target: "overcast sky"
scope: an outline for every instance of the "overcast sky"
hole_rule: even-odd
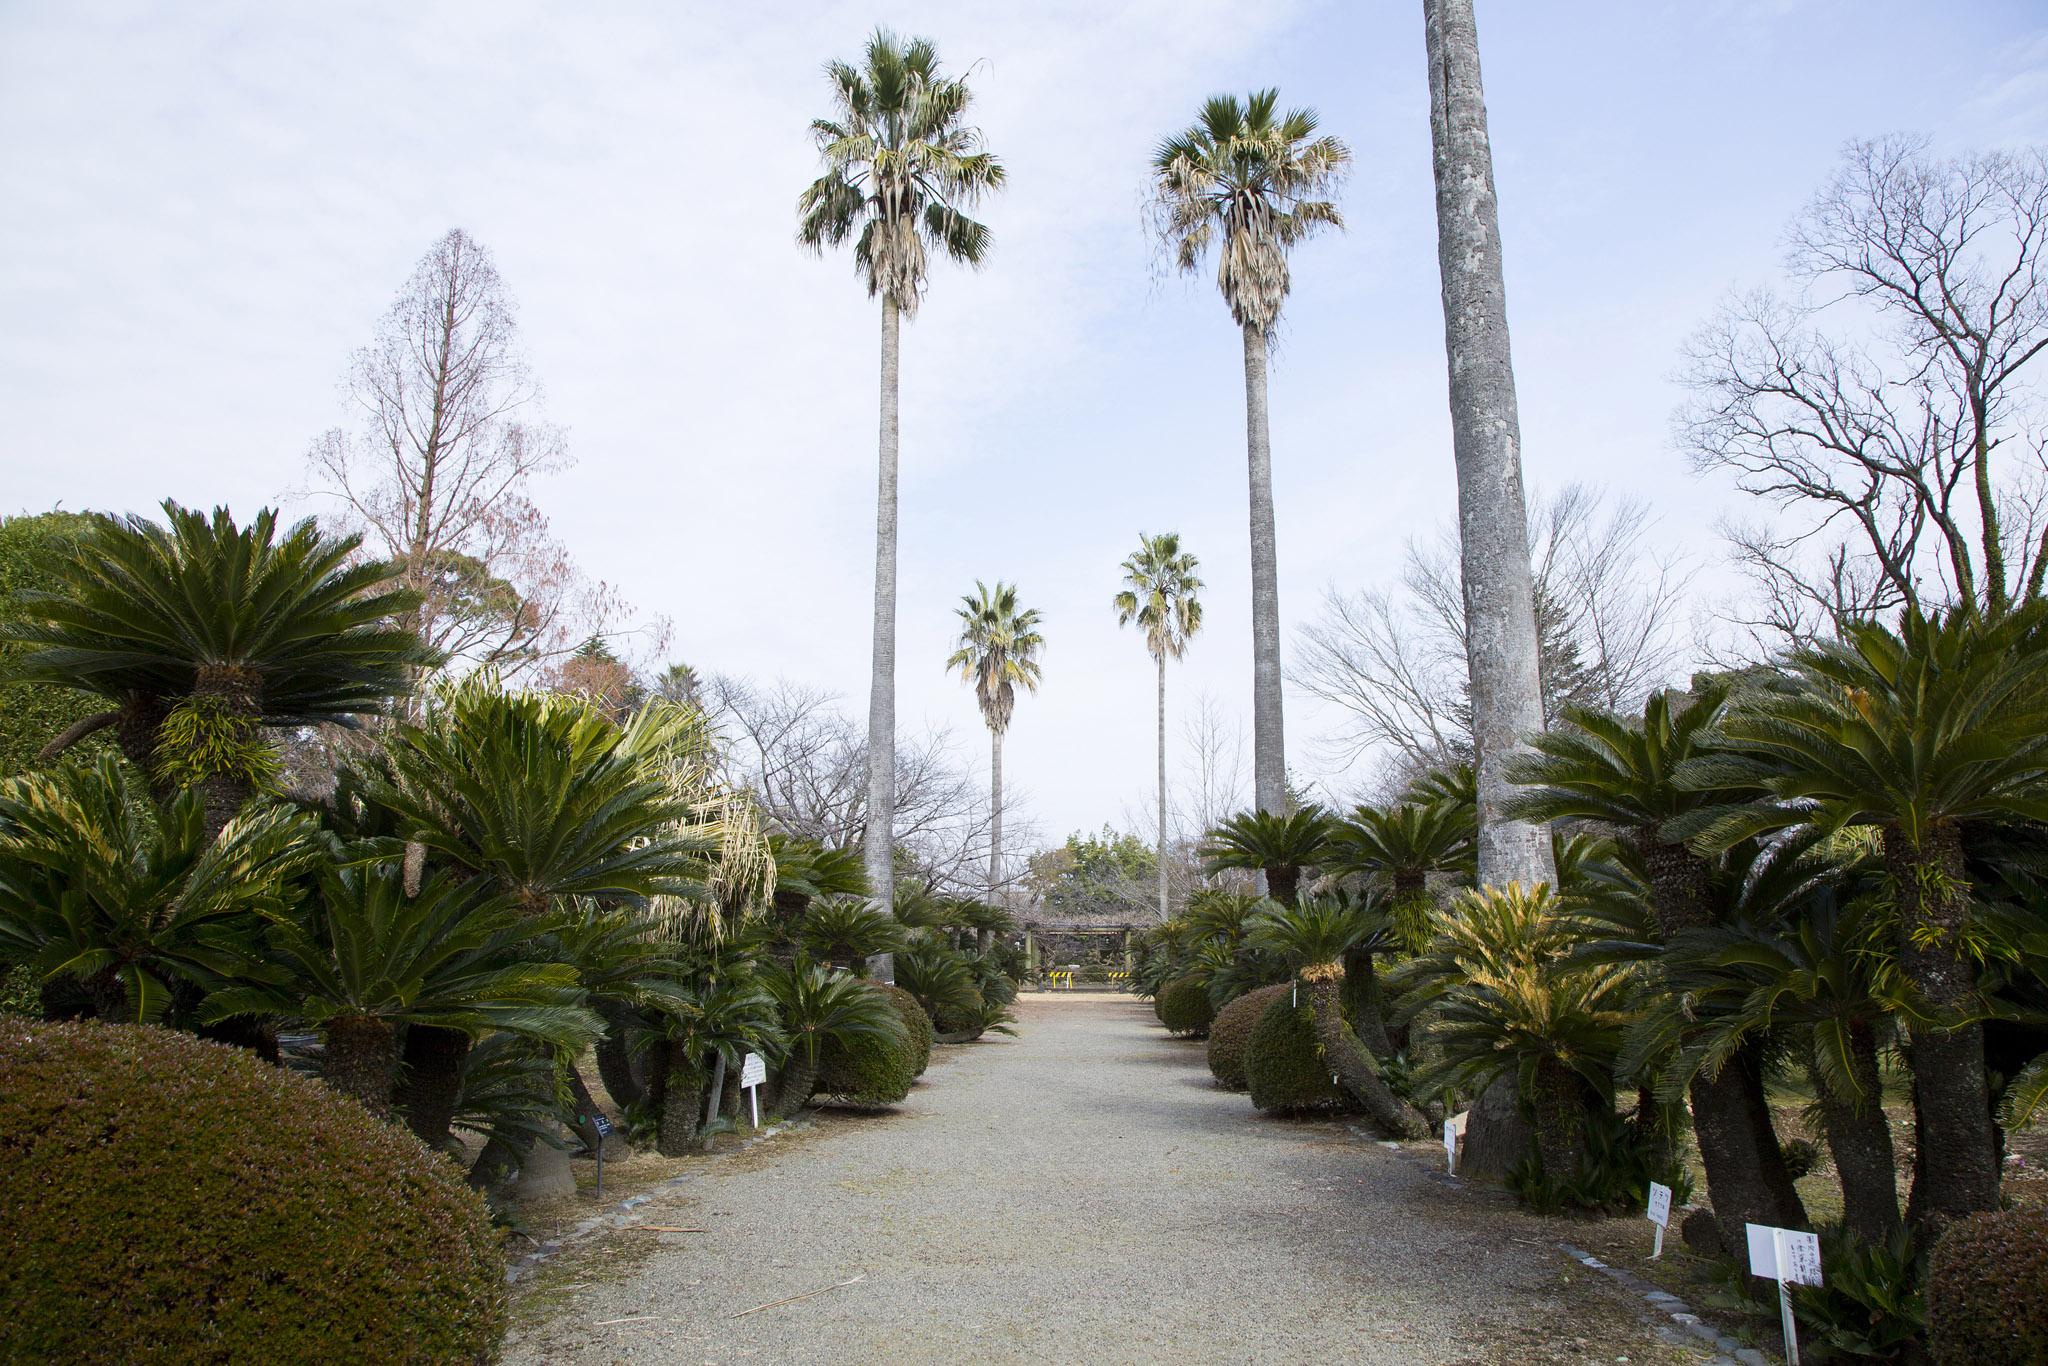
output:
[[[1325,587],[1386,583],[1409,535],[1429,532],[1454,510],[1419,3],[1209,0],[856,4],[115,4],[3,1],[0,20],[0,511],[148,508],[164,497],[250,512],[303,486],[308,441],[345,417],[336,381],[419,256],[454,225],[488,245],[519,304],[524,340],[579,463],[537,491],[558,532],[590,572],[674,623],[673,656],[706,670],[823,684],[865,710],[872,562],[877,314],[844,254],[815,260],[793,246],[793,199],[816,171],[806,121],[828,109],[822,62],[852,56],[877,21],[931,37],[977,89],[976,119],[1009,169],[1009,190],[987,209],[997,248],[979,275],[942,266],[904,343],[900,714],[907,725],[950,726],[976,763],[986,744],[969,691],[944,671],[955,599],[978,577],[1012,579],[1048,619],[1044,692],[1018,706],[1006,776],[1051,836],[1146,809],[1152,770],[1152,672],[1138,636],[1118,630],[1108,601],[1139,530],[1179,530],[1208,579],[1206,626],[1169,688],[1248,716],[1251,675],[1240,340],[1210,280],[1163,279],[1139,213],[1148,153],[1211,93],[1276,85],[1354,147],[1345,232],[1302,249],[1272,371],[1273,446],[1285,628],[1313,617]],[[2048,16],[2037,3],[1814,0],[1508,4],[1479,5],[1529,482],[1546,488],[1581,479],[1649,502],[1666,541],[1708,556],[1727,490],[1693,480],[1668,436],[1679,345],[1729,289],[1772,278],[1786,221],[1823,181],[1845,139],[1913,129],[1950,151],[2048,138]],[[1289,758],[1305,777],[1332,778],[1317,739],[1333,721],[1289,697]]]

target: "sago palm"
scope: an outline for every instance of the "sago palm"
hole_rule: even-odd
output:
[[[1531,750],[1508,765],[1507,776],[1516,785],[1505,807],[1512,818],[1534,822],[1596,822],[1626,841],[1649,879],[1651,908],[1664,940],[1714,924],[1727,910],[1710,860],[1683,844],[1682,835],[1706,814],[1758,790],[1733,777],[1728,785],[1681,784],[1677,775],[1715,755],[1713,728],[1724,714],[1728,688],[1716,682],[1691,695],[1660,691],[1648,698],[1641,718],[1623,718],[1584,708],[1565,708],[1555,728],[1530,740]],[[1726,1245],[1734,1247],[1745,1223],[1801,1227],[1804,1210],[1771,1121],[1760,1058],[1752,1047],[1695,1074],[1690,1087],[1691,1108],[1713,1207]]]
[[[1376,879],[1385,885],[1400,932],[1415,947],[1425,938],[1430,901],[1426,883],[1431,874],[1452,873],[1469,882],[1475,873],[1473,812],[1470,808],[1445,799],[1427,803],[1404,803],[1388,807],[1356,806],[1350,816],[1332,823],[1326,862],[1334,870]]]
[[[217,831],[246,798],[262,768],[258,727],[335,722],[345,724],[383,712],[433,657],[398,621],[414,599],[396,587],[390,565],[355,558],[360,538],[327,536],[308,518],[279,533],[275,511],[265,509],[244,528],[223,508],[206,515],[166,501],[164,522],[96,514],[53,563],[54,584],[16,600],[0,634],[20,647],[13,676],[83,689],[107,698],[115,707],[52,738],[51,754],[101,726],[114,725],[124,754],[159,780],[159,791],[189,784],[206,788],[210,827]],[[165,749],[165,722],[181,712],[180,745]]]
[[[1694,787],[1760,784],[1777,800],[1731,811],[1703,832],[1702,843],[1722,846],[1759,831],[1805,823],[1824,833],[1851,827],[1875,827],[1897,908],[1895,954],[1912,999],[1910,1052],[1922,1151],[1942,1158],[1917,1164],[1910,1206],[1917,1219],[1939,1221],[1999,1207],[1999,1142],[1990,1107],[1971,881],[1965,863],[1961,825],[1970,819],[2048,820],[2048,710],[2043,698],[2048,656],[2044,608],[2032,606],[1991,621],[1966,610],[1929,618],[1908,610],[1896,631],[1874,623],[1848,627],[1841,639],[1792,654],[1783,686],[1748,693],[1720,725],[1724,755],[1702,760],[1681,776]]]
[[[862,1036],[900,1037],[904,1028],[902,1019],[883,994],[851,974],[803,960],[789,966],[770,965],[764,970],[763,985],[776,1003],[780,1027],[787,1041],[786,1058],[770,1108],[779,1115],[794,1115],[809,1101],[817,1075],[821,1048],[829,1044],[842,1046]]]
[[[1182,658],[1202,623],[1201,580],[1196,573],[1200,563],[1194,555],[1181,549],[1177,533],[1141,534],[1138,550],[1122,563],[1125,587],[1112,600],[1120,626],[1138,625],[1157,670],[1157,704],[1156,708],[1158,835],[1157,862],[1159,915],[1162,922],[1169,917],[1166,734],[1166,660]]]
[[[1311,804],[1283,814],[1255,808],[1227,818],[1206,834],[1201,851],[1205,867],[1211,870],[1239,869],[1264,873],[1269,895],[1284,906],[1294,906],[1303,869],[1322,864],[1330,853],[1331,821],[1319,806]]]
[[[991,737],[991,820],[988,898],[993,903],[1002,897],[1001,853],[1003,804],[1002,743],[1013,713],[1017,688],[1035,692],[1042,677],[1039,656],[1045,643],[1039,628],[1040,614],[1036,609],[1019,609],[1015,586],[998,581],[993,589],[977,580],[975,594],[965,596],[956,612],[961,624],[959,640],[946,665],[974,687],[976,698]],[[985,951],[985,934],[977,943]]]
[[[894,953],[905,946],[904,929],[893,918],[860,899],[836,898],[814,903],[807,912],[799,930],[800,944],[815,957],[864,977],[868,973],[870,961]]]
[[[825,67],[834,105],[833,117],[813,121],[811,130],[824,170],[798,199],[798,243],[814,252],[852,240],[855,264],[871,295],[881,299],[880,449],[865,854],[874,893],[883,907],[893,905],[893,847],[895,724],[894,680],[897,558],[899,317],[914,316],[925,292],[930,255],[936,253],[971,266],[980,265],[990,250],[990,232],[969,212],[1004,183],[1004,169],[966,119],[972,96],[966,81],[943,73],[934,44],[878,30],[869,40],[860,66],[836,60]]]
[[[1222,94],[1205,101],[1196,123],[1164,141],[1154,153],[1152,185],[1161,232],[1182,272],[1196,273],[1213,245],[1218,259],[1216,283],[1242,333],[1247,417],[1253,617],[1255,781],[1257,807],[1277,814],[1286,804],[1275,519],[1273,509],[1266,362],[1272,336],[1291,286],[1288,252],[1321,228],[1342,228],[1341,214],[1329,199],[1352,158],[1342,140],[1317,133],[1318,117],[1313,109],[1279,110],[1277,90],[1266,89],[1244,99]]]

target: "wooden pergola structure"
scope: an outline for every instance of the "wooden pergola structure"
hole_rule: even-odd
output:
[[[1026,921],[1021,924],[1027,972],[1037,973],[1040,969],[1040,950],[1042,941],[1055,941],[1067,938],[1113,938],[1117,940],[1116,951],[1120,953],[1124,970],[1129,971],[1134,965],[1132,939],[1139,929],[1133,924],[1040,922]]]

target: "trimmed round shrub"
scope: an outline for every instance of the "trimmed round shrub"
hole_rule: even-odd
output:
[[[249,1052],[148,1026],[37,1022],[16,1017],[0,1020],[0,1262],[0,1360],[148,1360],[153,1362],[298,1361],[482,1362],[493,1358],[506,1326],[504,1263],[486,1206],[450,1160],[313,1079],[263,1063]]]
[[[1275,997],[1286,993],[1291,989],[1287,983],[1258,988],[1227,1003],[1215,1016],[1211,1023],[1207,1048],[1208,1065],[1219,1086],[1234,1091],[1246,1090],[1248,1084],[1245,1067],[1245,1056],[1252,1033],[1264,1011]]]
[[[1158,999],[1157,1012],[1161,1021],[1170,1032],[1199,1038],[1207,1032],[1214,1013],[1208,997],[1206,983],[1192,976],[1182,976],[1167,984],[1161,991]]]
[[[1926,1303],[1933,1359],[1979,1366],[2035,1366],[2048,1360],[2048,1211],[2039,1208],[1975,1214],[1952,1225],[1937,1241],[1931,1257]]]
[[[820,1047],[815,1095],[858,1107],[877,1107],[897,1104],[906,1097],[921,1069],[920,1057],[928,1058],[931,1027],[922,1007],[905,990],[884,984],[872,984],[886,996],[906,1022],[904,1036],[863,1034],[844,1041],[826,1040]],[[921,1036],[912,1018],[923,1023]]]
[[[1333,1084],[1315,1037],[1312,1013],[1306,1004],[1294,1005],[1290,985],[1285,985],[1268,1002],[1251,1032],[1244,1055],[1244,1068],[1251,1099],[1259,1110],[1287,1114],[1323,1111],[1351,1111],[1355,1105]]]
[[[928,1067],[935,1038],[934,1024],[929,1014],[910,992],[893,984],[875,984],[884,994],[902,1019],[908,1034],[913,1064],[913,1077],[922,1076]]]

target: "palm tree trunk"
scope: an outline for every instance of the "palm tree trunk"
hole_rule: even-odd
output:
[[[1858,1021],[1847,1026],[1852,1074],[1862,1091],[1862,1100],[1838,1094],[1826,1083],[1817,1065],[1810,1069],[1822,1114],[1823,1126],[1843,1192],[1845,1225],[1858,1240],[1881,1246],[1900,1228],[1895,1151],[1883,1106],[1874,1030],[1868,1022]]]
[[[1547,1056],[1538,1061],[1530,1097],[1535,1119],[1535,1142],[1544,1175],[1555,1182],[1573,1178],[1585,1164],[1585,1145],[1588,1102],[1584,1080],[1565,1064]]]
[[[1478,866],[1480,884],[1555,882],[1555,869],[1547,832],[1541,826],[1507,819],[1502,811],[1511,791],[1504,771],[1526,736],[1541,730],[1544,720],[1519,442],[1517,401],[1511,363],[1496,199],[1472,0],[1424,0],[1434,170],[1453,438],[1458,481],[1461,563],[1478,793]]]
[[[997,905],[1002,885],[1001,861],[1003,797],[1002,768],[1002,731],[991,727],[991,840],[988,881],[988,899],[991,906]],[[977,933],[977,947],[986,950],[985,930]]]
[[[777,1077],[774,1099],[767,1105],[771,1114],[787,1118],[796,1115],[808,1102],[814,1088],[818,1069],[814,1050],[794,1047]]]
[[[1311,966],[1302,976],[1302,985],[1325,1064],[1337,1086],[1359,1104],[1366,1117],[1385,1139],[1417,1138],[1422,1131],[1406,1107],[1387,1086],[1370,1054],[1344,1019],[1341,1006],[1342,969],[1334,963]]]
[[[1908,1213],[1913,1221],[1936,1224],[2000,1206],[1999,1135],[1992,1116],[1982,1023],[1973,1022],[1950,1028],[1918,1023],[1910,1026],[1910,1058],[1920,1154],[1936,1160],[1916,1160]],[[1917,847],[1900,827],[1887,826],[1883,833],[1883,859],[1899,899],[1898,960],[1904,974],[1935,1014],[1966,1013],[1977,990],[1977,968],[1960,941],[1971,895],[1958,828],[1945,822],[1930,828]]]
[[[893,916],[893,824],[895,797],[895,641],[898,520],[899,390],[899,307],[885,292],[882,303],[878,497],[870,711],[868,737],[868,787],[863,857],[877,906]],[[881,954],[871,962],[878,981],[893,982],[893,955]]]
[[[358,1099],[373,1115],[387,1120],[392,1114],[392,1091],[398,1063],[394,1034],[387,1022],[370,1016],[336,1016],[327,1023],[321,1069],[322,1079],[333,1088]]]
[[[451,1135],[453,1116],[459,1097],[463,1064],[472,1043],[468,1035],[459,1030],[417,1024],[407,1027],[403,1051],[405,1066],[402,1076],[401,1097],[409,1128],[430,1148],[445,1147]]]
[[[1715,1076],[1696,1075],[1688,1087],[1696,1138],[1707,1177],[1708,1198],[1721,1233],[1724,1248],[1743,1248],[1746,1223],[1792,1228],[1807,1227],[1805,1211],[1779,1144],[1764,1088],[1762,1064],[1754,1049],[1744,1049],[1731,1058]]]
[[[1265,328],[1252,321],[1243,325],[1248,451],[1254,671],[1254,751],[1255,795],[1260,811],[1282,813],[1287,805],[1277,579],[1277,542],[1272,491]]]
[[[1159,919],[1163,922],[1170,918],[1169,898],[1166,753],[1166,659],[1163,651],[1156,656],[1157,678],[1156,720],[1157,738],[1157,790],[1158,824],[1157,870]]]

